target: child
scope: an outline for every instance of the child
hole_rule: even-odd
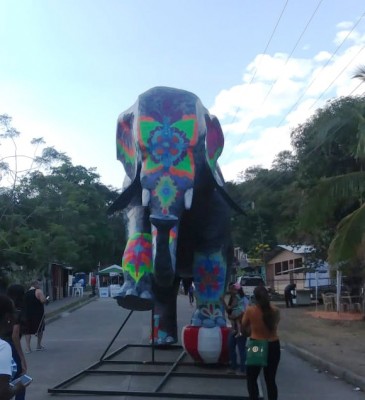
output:
[[[223,303],[229,319],[231,320],[232,326],[236,333],[235,337],[243,336],[241,329],[241,320],[243,313],[245,309],[244,294],[240,284],[238,283],[230,283],[229,286],[230,298],[228,304],[225,302],[224,297],[220,297]]]

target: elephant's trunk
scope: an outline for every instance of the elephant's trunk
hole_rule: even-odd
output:
[[[154,256],[154,275],[156,283],[160,286],[167,287],[171,286],[173,284],[175,276],[175,267],[173,264],[169,246],[170,230],[177,224],[177,218],[172,216],[157,217],[151,214],[150,219],[151,223],[156,227],[157,231],[155,255]]]

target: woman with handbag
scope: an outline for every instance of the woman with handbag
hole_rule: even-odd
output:
[[[257,379],[262,368],[264,368],[264,375],[268,396],[268,400],[278,400],[278,392],[276,382],[276,374],[280,358],[280,343],[277,333],[277,329],[280,318],[280,313],[277,307],[271,305],[267,289],[263,286],[257,286],[254,291],[255,305],[248,307],[242,319],[242,328],[251,331],[247,352],[246,364],[247,384],[250,400],[258,400],[259,398]]]

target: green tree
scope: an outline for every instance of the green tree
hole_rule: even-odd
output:
[[[70,163],[66,163],[58,167],[53,168],[51,174],[45,175],[38,173],[31,174],[27,179],[23,180],[20,190],[21,206],[28,212],[33,209],[28,220],[26,236],[30,237],[30,242],[23,242],[28,251],[31,251],[33,261],[47,265],[49,261],[53,261],[74,266],[77,270],[88,271],[93,270],[99,262],[103,263],[114,262],[116,257],[120,257],[122,247],[124,243],[123,223],[119,215],[108,220],[106,213],[108,207],[117,196],[117,192],[113,193],[99,182],[99,177],[92,168],[88,170],[81,166],[74,166]],[[120,227],[114,222],[118,220]]]
[[[46,147],[42,138],[32,139],[31,143],[34,150],[31,156],[21,153],[18,141],[20,134],[11,124],[12,121],[9,115],[0,115],[0,135],[1,143],[0,172],[0,267],[9,269],[9,265],[16,264],[21,265],[28,253],[15,244],[24,239],[25,229],[28,219],[34,210],[29,210],[28,214],[19,208],[19,186],[22,180],[34,171],[48,170],[52,165],[69,160],[67,156],[50,147]]]
[[[355,157],[359,160],[360,166],[360,172],[348,181],[349,185],[345,187],[351,194],[355,191],[359,196],[359,208],[355,210],[348,215],[340,222],[335,236],[329,248],[329,258],[332,263],[344,263],[348,262],[353,266],[359,265],[364,268],[365,260],[365,207],[363,199],[364,191],[364,179],[363,174],[365,158],[365,115],[364,108],[359,107],[355,112],[358,119],[357,143]],[[353,77],[365,82],[365,66],[360,66],[357,70]],[[363,269],[360,273],[364,274]],[[354,182],[356,186],[354,191]]]
[[[240,174],[243,181],[235,185],[234,190],[229,186],[228,187],[232,197],[239,200],[241,206],[245,206],[246,216],[234,217],[233,232],[234,244],[250,254],[255,254],[255,248],[262,243],[268,243],[272,249],[279,241],[285,243],[292,242],[297,237],[297,230],[296,217],[300,203],[297,199],[301,197],[295,184],[296,168],[296,160],[290,151],[279,153],[273,164],[273,169],[266,169],[259,166],[253,166]]]
[[[32,140],[36,150],[31,157],[19,153],[17,140],[19,133],[11,127],[11,119],[6,115],[0,119],[2,130],[2,139],[10,141],[14,150],[0,160],[0,235],[0,267],[10,269],[15,265],[22,266],[27,270],[45,271],[51,261],[73,266],[76,270],[91,271],[99,264],[120,263],[125,242],[124,225],[121,214],[107,217],[107,209],[119,194],[115,190],[100,183],[98,175],[93,168],[87,169],[81,166],[74,166],[66,155],[50,147],[45,147],[42,139]],[[27,168],[23,167],[23,159],[28,161]]]
[[[292,132],[292,142],[297,151],[299,166],[299,184],[304,190],[304,206],[301,220],[304,226],[311,232],[313,237],[319,236],[320,231],[334,232],[338,228],[328,250],[329,262],[334,265],[340,265],[344,268],[363,262],[358,247],[362,244],[363,227],[361,219],[365,186],[365,174],[363,170],[365,158],[365,106],[364,97],[338,98],[330,102],[305,123]],[[347,236],[350,231],[352,235],[357,232],[356,236]]]

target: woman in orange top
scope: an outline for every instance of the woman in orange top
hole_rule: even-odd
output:
[[[270,304],[268,293],[265,287],[261,286],[255,288],[254,293],[256,304],[247,308],[242,320],[242,328],[251,331],[250,338],[255,339],[264,339],[268,340],[268,362],[267,367],[264,367],[264,374],[268,396],[268,400],[277,400],[278,396],[278,392],[275,379],[278,366],[280,359],[280,344],[277,332],[277,328],[280,318],[280,313],[277,307]],[[247,380],[247,384],[250,400],[258,400],[259,396],[257,381],[261,368],[260,366],[246,366]]]

